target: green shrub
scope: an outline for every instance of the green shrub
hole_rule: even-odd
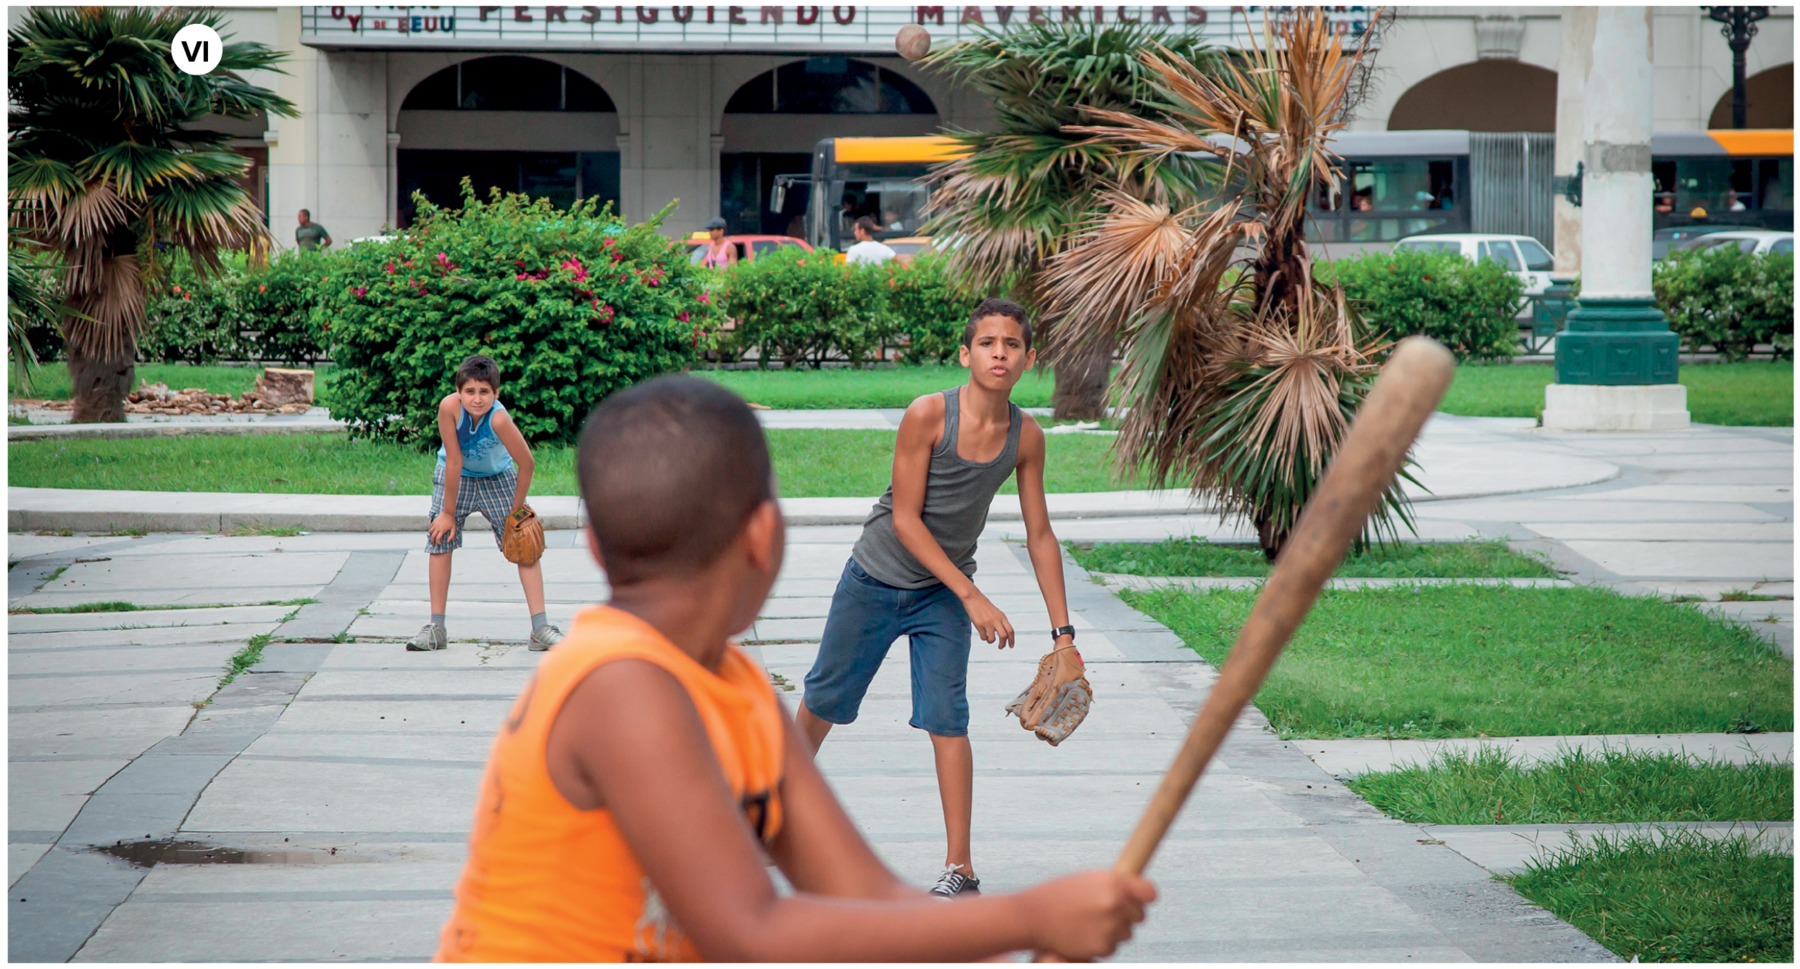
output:
[[[909,363],[947,362],[955,358],[968,320],[979,300],[958,294],[948,279],[943,258],[936,255],[920,255],[907,266],[901,266],[897,260],[884,264],[888,279],[890,305],[898,328],[908,338],[902,358]]]
[[[757,350],[761,367],[776,359],[788,367],[817,366],[835,353],[848,358],[855,367],[878,355],[894,333],[882,267],[848,265],[835,262],[836,253],[830,250],[803,251],[798,247],[783,247],[731,268],[720,291],[725,312],[738,321],[733,337],[737,351]]]
[[[244,355],[239,333],[245,319],[240,287],[242,275],[238,260],[228,259],[222,270],[203,274],[184,253],[173,250],[156,258],[149,275],[144,328],[138,339],[139,359],[151,362],[181,362],[200,365],[211,364],[220,359],[238,359]]]
[[[546,201],[494,192],[486,203],[477,199],[465,178],[461,209],[440,209],[418,196],[417,224],[395,241],[362,243],[336,255],[325,278],[320,326],[337,369],[327,397],[333,416],[348,420],[354,434],[434,446],[436,407],[452,388],[452,371],[468,354],[483,353],[493,357],[503,370],[502,397],[527,440],[571,443],[590,409],[611,392],[659,373],[685,369],[695,361],[700,343],[717,324],[717,314],[685,252],[655,232],[668,210],[633,228],[588,200],[565,212]]]
[[[1490,259],[1472,263],[1456,253],[1406,251],[1370,254],[1318,265],[1319,277],[1338,282],[1372,329],[1395,339],[1416,334],[1428,335],[1448,347],[1461,360],[1510,359],[1517,349],[1519,333],[1516,317],[1523,302],[1523,283],[1499,263]]]
[[[1755,255],[1743,252],[1733,245],[1721,245],[1698,251],[1677,251],[1654,265],[1652,283],[1658,303],[1688,353],[1709,346],[1727,360],[1742,360],[1760,343],[1773,345],[1777,358],[1792,358],[1794,323],[1792,254]]]
[[[321,301],[321,280],[329,276],[335,255],[323,250],[285,250],[272,256],[266,268],[252,269],[237,280],[244,316],[243,346],[247,352],[268,363],[311,364],[325,355],[313,313]]]

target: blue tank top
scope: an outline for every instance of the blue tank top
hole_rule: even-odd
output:
[[[461,409],[456,428],[457,441],[463,458],[461,474],[465,477],[487,477],[497,475],[513,469],[514,463],[508,451],[492,430],[492,421],[495,414],[506,412],[504,407],[497,399],[489,412],[477,421],[465,409]],[[441,470],[447,466],[447,451],[440,445],[437,467]]]

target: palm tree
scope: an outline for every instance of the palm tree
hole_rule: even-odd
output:
[[[175,67],[170,48],[176,32],[192,22],[221,28],[222,15],[202,9],[118,7],[33,7],[9,36],[9,182],[10,222],[59,257],[68,365],[74,385],[74,421],[122,421],[144,314],[147,279],[158,243],[184,249],[209,272],[219,270],[218,250],[245,247],[268,237],[260,211],[234,179],[242,177],[249,161],[228,148],[230,135],[197,127],[208,114],[244,119],[262,112],[296,117],[291,103],[244,80],[240,71],[271,68],[286,56],[257,43],[226,43],[218,68],[205,75],[188,75]]]
[[[1275,559],[1371,383],[1380,346],[1368,338],[1341,289],[1314,278],[1304,239],[1308,199],[1339,184],[1327,139],[1343,122],[1347,89],[1356,83],[1368,43],[1348,52],[1321,11],[1304,9],[1230,63],[1199,66],[1169,48],[1142,57],[1166,119],[1104,109],[1092,111],[1087,143],[1145,163],[1187,152],[1217,157],[1222,175],[1211,198],[1181,207],[1115,188],[1106,192],[1106,210],[1087,225],[1078,243],[1055,258],[1046,276],[1047,304],[1067,321],[1053,341],[1118,340],[1124,359],[1121,396],[1131,405],[1113,454],[1127,468],[1192,482],[1193,491],[1253,520],[1265,555]],[[1410,526],[1409,505],[1395,485],[1370,525],[1378,539],[1396,537],[1396,520]]]
[[[1161,114],[1141,104],[1152,93],[1149,72],[1139,55],[1161,44],[1192,62],[1211,63],[1199,41],[1147,24],[1033,24],[1013,31],[983,31],[979,37],[933,53],[921,63],[940,69],[992,98],[998,115],[995,131],[951,133],[969,152],[937,170],[932,205],[936,214],[927,232],[957,240],[949,252],[949,269],[962,288],[984,294],[1008,291],[1026,305],[1041,305],[1042,275],[1051,257],[1068,246],[1076,229],[1095,213],[1103,185],[1157,199],[1195,197],[1203,165],[1188,158],[1159,158],[1149,165],[1064,130],[1081,119],[1081,105]],[[1089,342],[1064,341],[1055,355],[1045,354],[1056,370],[1055,413],[1059,419],[1093,419],[1102,415],[1113,347],[1109,334],[1089,328],[1097,338]],[[1063,325],[1048,316],[1046,331]]]

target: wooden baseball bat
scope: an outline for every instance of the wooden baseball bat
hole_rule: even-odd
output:
[[[1397,474],[1416,436],[1440,400],[1453,375],[1454,358],[1441,344],[1417,335],[1399,342],[1348,432],[1345,441],[1297,523],[1185,741],[1115,865],[1117,871],[1140,875],[1208,764],[1246,704],[1254,697],[1283,649]]]

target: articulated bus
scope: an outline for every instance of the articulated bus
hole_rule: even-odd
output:
[[[1337,194],[1322,192],[1312,203],[1311,239],[1328,244],[1350,243],[1342,254],[1364,247],[1358,243],[1388,243],[1416,234],[1465,232],[1531,235],[1548,247],[1553,244],[1553,134],[1424,130],[1341,133],[1334,142],[1344,177]],[[1652,141],[1654,227],[1658,238],[1681,232],[1726,227],[1793,230],[1793,132],[1789,130],[1717,130],[1658,133]]]
[[[1406,236],[1434,233],[1492,233],[1534,236],[1548,248],[1553,245],[1553,135],[1548,133],[1494,133],[1457,130],[1342,132],[1334,142],[1343,177],[1336,193],[1321,191],[1311,204],[1310,240],[1325,243],[1332,257],[1348,255],[1367,248],[1383,248]],[[1723,227],[1793,230],[1793,132],[1789,130],[1717,130],[1658,133],[1652,143],[1654,225],[1659,241],[1673,235]],[[944,137],[828,138],[814,148],[811,175],[781,175],[775,180],[777,210],[788,187],[810,187],[804,224],[806,240],[814,246],[841,250],[853,242],[852,225],[863,215],[873,216],[881,227],[876,238],[913,236],[925,220],[929,189],[925,179],[934,164],[957,157],[958,143]]]

